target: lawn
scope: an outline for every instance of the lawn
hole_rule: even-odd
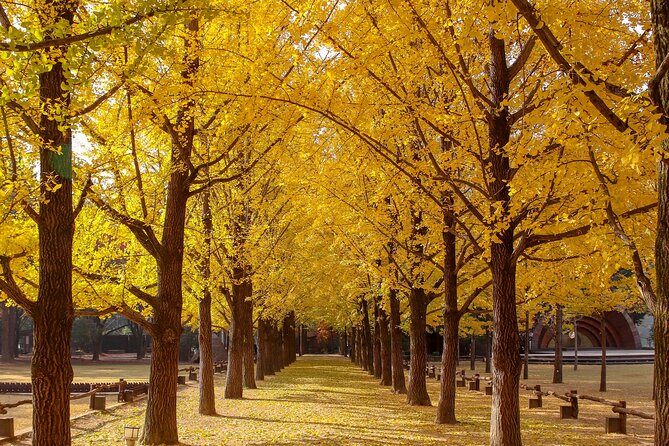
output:
[[[104,361],[100,362],[84,361],[73,360],[74,382],[114,382],[122,378],[128,381],[148,381],[149,377],[149,365],[148,361],[139,362],[135,364],[131,363],[117,363]],[[0,363],[0,381],[5,382],[30,382],[30,363],[25,360],[9,363],[11,364]]]
[[[246,390],[244,400],[226,400],[222,399],[224,378],[221,374],[216,377],[218,417],[202,417],[197,414],[197,385],[188,386],[180,392],[178,401],[180,437],[184,445],[251,445],[272,444],[297,445],[488,445],[490,398],[480,393],[458,389],[458,415],[460,422],[457,426],[434,425],[435,407],[412,407],[405,405],[403,396],[391,394],[388,389],[378,386],[375,379],[352,365],[348,360],[330,356],[306,356],[277,375],[261,382],[258,390]],[[609,407],[583,402],[580,420],[558,420],[558,407],[562,402],[552,397],[546,397],[543,410],[527,410],[529,392],[521,391],[523,441],[527,445],[639,445],[652,444],[652,423],[630,416],[628,436],[603,434],[604,414],[612,414]],[[121,445],[123,425],[142,426],[145,401],[73,421],[73,445]],[[607,399],[627,399],[630,407],[651,411],[652,404],[648,401],[652,384],[651,366],[615,366],[610,369],[612,391],[606,394]],[[576,377],[565,369],[567,382],[561,389],[577,388],[579,392],[600,395],[596,390],[597,366],[581,366]],[[543,383],[545,388],[558,390],[558,386],[546,384],[545,378],[550,377],[550,366],[534,366],[528,384]],[[438,400],[438,382],[429,378],[429,390],[435,406]],[[630,380],[629,387],[622,388],[626,380]]]

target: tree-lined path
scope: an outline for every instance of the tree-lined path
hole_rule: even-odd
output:
[[[488,443],[490,396],[458,389],[457,403],[461,416],[458,426],[435,425],[434,420],[434,407],[407,406],[402,395],[394,395],[386,388],[379,387],[375,379],[343,358],[335,356],[305,356],[261,384],[259,389],[245,391],[245,399],[218,401],[219,417],[205,417],[197,414],[197,387],[193,384],[180,392],[178,397],[179,429],[182,445],[240,445],[263,444],[306,445],[479,445]],[[521,421],[524,442],[528,444],[557,445],[563,444],[576,445],[596,444],[607,445],[635,445],[652,444],[652,426],[636,420],[630,424],[630,435],[602,435],[602,422],[606,407],[596,412],[596,407],[584,409],[578,421],[560,421],[556,415],[559,401],[546,398],[544,410],[527,411],[527,395],[521,394]],[[123,444],[118,435],[124,425],[141,425],[145,406],[144,402],[73,422],[73,445],[101,444],[110,445]],[[438,383],[429,378],[428,387],[431,398],[437,399]],[[216,391],[222,396],[223,379],[217,376]],[[616,387],[615,370],[612,375],[612,387]],[[638,389],[641,393],[650,390],[649,385]],[[621,375],[621,380],[630,379]]]
[[[97,350],[108,318],[122,317],[138,343],[138,359],[150,350],[148,398],[134,413],[104,415],[100,426],[75,426],[78,443],[114,444],[123,417],[141,428],[140,444],[304,442],[431,444],[489,444],[493,446],[600,443],[601,419],[566,426],[548,412],[527,413],[521,385],[521,348],[529,352],[532,326],[542,325],[555,334],[555,384],[585,381],[563,379],[562,348],[579,347],[602,346],[601,392],[607,392],[606,349],[619,337],[607,313],[627,313],[626,325],[653,317],[655,404],[654,446],[669,445],[669,1],[422,0],[346,2],[338,0],[104,0],[27,0],[0,3],[0,301],[3,318],[2,361],[15,360],[19,310],[30,323],[33,446],[68,446],[73,442],[70,421],[73,338],[83,317],[94,325]],[[392,391],[384,390],[340,359],[306,359],[278,377],[271,376],[293,361],[306,329],[336,333],[355,354],[355,363]],[[462,337],[468,338],[472,360],[484,349],[492,370],[492,400],[456,391],[455,376]],[[200,388],[178,389],[179,361],[196,332]],[[214,378],[214,333],[224,332],[227,379]],[[429,357],[444,370],[439,390],[424,374]],[[408,356],[411,372],[405,381],[401,361]],[[640,408],[651,412],[649,393]],[[651,369],[638,382],[651,383]],[[635,380],[625,388],[634,396]]]

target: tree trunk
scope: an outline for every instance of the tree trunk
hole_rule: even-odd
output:
[[[654,374],[656,394],[655,407],[655,426],[654,445],[669,446],[669,159],[664,157],[658,161],[658,212],[657,231],[655,249],[655,259],[657,271],[657,293],[654,314],[655,370]],[[651,0],[652,25],[655,51],[655,69],[659,68],[669,52],[669,0]],[[655,102],[663,114],[663,123],[669,122],[669,77],[665,75],[659,83]],[[669,140],[665,139],[663,143],[663,151],[666,155],[669,150]]]
[[[490,170],[491,178],[488,182],[488,191],[501,215],[493,222],[497,239],[491,244],[490,265],[492,277],[493,329],[493,391],[491,417],[490,446],[518,446],[522,444],[520,432],[519,383],[521,368],[519,348],[520,344],[516,308],[516,260],[514,256],[514,225],[499,227],[501,222],[510,220],[511,193],[509,184],[513,176],[509,156],[505,151],[511,134],[508,106],[503,103],[508,99],[510,80],[504,41],[496,38],[495,29],[491,26],[488,33],[490,52],[489,81],[492,106],[489,110],[488,127],[489,150],[485,167]]]
[[[562,344],[563,322],[563,310],[561,305],[557,303],[556,309],[555,332],[555,345],[553,379],[552,383],[563,383],[563,348]]]
[[[150,382],[143,434],[141,440],[142,444],[178,444],[178,439],[176,405],[177,381],[179,358],[179,338],[181,327],[181,313],[175,309],[171,312],[157,313],[155,317],[150,372]],[[174,320],[178,320],[179,332],[174,329],[175,324]]]
[[[39,95],[42,106],[48,111],[55,103],[64,110],[64,114],[55,117],[46,111],[40,115],[39,124],[40,152],[40,192],[43,199],[39,200],[38,236],[39,242],[39,277],[37,301],[31,312],[34,326],[34,347],[31,366],[31,375],[33,394],[33,445],[39,446],[56,445],[69,445],[71,441],[69,391],[73,376],[70,358],[70,345],[73,317],[72,290],[72,247],[74,228],[74,215],[72,207],[72,143],[71,130],[67,129],[67,119],[70,102],[70,93],[66,90],[68,81],[62,62],[51,59],[51,69],[39,74]],[[71,25],[77,4],[68,2],[59,2],[54,4],[44,3],[46,20],[53,19],[53,24],[63,22]],[[67,53],[67,46],[61,46],[59,54]],[[62,116],[64,121],[56,120]]]
[[[231,315],[229,335],[230,337],[230,347],[228,353],[228,361],[225,390],[224,395],[226,399],[240,399],[243,395],[244,344],[245,301],[246,297],[246,291],[245,274],[243,268],[236,266],[233,269],[233,275],[231,305]]]
[[[12,330],[10,319],[11,319],[11,308],[7,306],[5,302],[0,302],[0,306],[2,309],[2,329],[3,327],[2,336],[2,362],[11,362],[14,360],[13,347],[12,339],[14,338],[14,333]]]
[[[290,319],[288,315],[284,317],[282,328],[282,348],[283,362],[284,366],[288,366],[291,362],[290,345],[290,337],[291,333],[290,328]]]
[[[358,331],[358,364],[363,370],[368,371],[368,363],[366,354],[367,354],[365,338],[365,332],[363,324],[359,324]]]
[[[185,222],[190,181],[188,169],[172,168],[167,189],[162,237],[159,247],[155,256],[158,274],[152,326],[153,343],[152,358],[150,372],[150,385],[143,433],[141,439],[142,444],[178,444],[176,406],[180,335],[182,331],[181,318],[183,302],[182,289]],[[181,166],[190,160],[195,132],[193,110],[195,104],[189,100],[178,113],[175,126],[181,130],[178,144],[173,143],[171,149],[171,166]],[[192,38],[185,39],[184,58],[187,62],[186,67],[182,72],[183,83],[191,87],[200,62],[195,49],[198,43],[199,23],[197,18],[191,17],[186,26],[185,32]]]
[[[375,363],[374,360],[373,337],[372,336],[370,324],[368,303],[366,299],[362,299],[363,323],[363,335],[364,344],[363,349],[365,353],[366,365],[367,365],[366,369],[370,375],[375,375],[374,370]]]
[[[348,331],[346,327],[343,331],[343,339],[344,353],[344,357],[347,357],[348,355]]]
[[[390,327],[392,374],[392,392],[398,394],[406,394],[407,392],[404,373],[402,343],[400,323],[400,303],[397,297],[397,290],[391,289],[389,293],[390,309]]]
[[[145,358],[146,354],[146,346],[144,329],[138,324],[134,322],[130,321],[129,323],[129,327],[136,341],[137,349],[136,355],[136,359],[140,360]]]
[[[424,289],[420,288],[412,288],[409,300],[411,314],[410,315],[410,361],[409,382],[407,392],[407,403],[411,405],[430,406],[431,404],[430,398],[427,392],[425,371],[427,366],[426,347],[426,313],[428,300]]]
[[[357,364],[357,352],[358,354],[357,347],[357,331],[355,326],[351,326],[351,342],[350,359],[352,363]]]
[[[381,380],[380,385],[385,386],[392,386],[392,370],[391,345],[389,327],[389,319],[387,313],[383,308],[379,308],[378,315],[378,327],[380,351],[380,360]]]
[[[300,340],[301,344],[300,350],[301,348],[301,355],[307,354],[308,352],[308,347],[307,340],[308,342],[307,335],[307,327],[303,325],[301,327],[301,336]]]
[[[444,322],[443,339],[443,349],[441,361],[440,395],[437,409],[436,424],[453,424],[457,422],[455,413],[456,403],[456,386],[455,379],[457,364],[459,337],[459,322],[461,316],[458,305],[456,258],[455,219],[451,213],[445,210],[444,215],[444,229],[442,236],[444,243],[444,309],[443,318]]]
[[[470,370],[474,371],[476,369],[475,365],[476,351],[476,338],[473,332],[470,336]]]
[[[256,381],[260,381],[264,380],[265,371],[267,370],[267,354],[265,342],[264,338],[265,334],[264,322],[261,316],[258,318],[257,341],[257,348],[256,371],[256,375],[255,377]]]
[[[297,325],[295,312],[291,310],[289,314],[289,319],[290,323],[289,327],[290,331],[290,336],[289,340],[290,344],[290,359],[291,364],[297,360],[296,331]]]
[[[607,378],[606,374],[607,368],[606,364],[607,348],[606,320],[604,312],[603,312],[600,317],[600,326],[601,358],[600,381],[600,386],[599,391],[604,393],[607,389]]]
[[[211,278],[211,244],[213,229],[213,222],[210,204],[210,190],[206,189],[202,195],[202,222],[204,237],[205,252],[202,260],[201,271],[204,286],[203,295],[198,305],[199,315],[198,339],[199,351],[199,413],[203,415],[215,415],[214,364],[212,341],[212,328],[211,305],[212,300],[209,282]]]
[[[14,359],[19,357],[19,340],[21,335],[21,331],[20,322],[22,309],[15,307],[10,309],[10,351]]]
[[[275,372],[279,372],[283,369],[285,365],[283,361],[284,356],[283,355],[282,335],[282,331],[278,328],[278,324],[276,322],[273,324],[272,331],[273,348],[274,352],[273,355],[275,367],[274,366]]]
[[[205,287],[203,297],[199,302],[199,330],[198,334],[199,352],[200,356],[199,361],[199,413],[203,415],[216,415],[215,402],[214,373],[214,362],[212,346],[211,295],[209,289]]]
[[[244,343],[243,373],[244,387],[251,389],[256,389],[257,387],[255,380],[254,357],[253,317],[253,304],[252,300],[248,299],[244,302],[244,325],[243,329]],[[251,294],[251,281],[247,282],[247,298],[250,298]]]
[[[373,360],[374,378],[380,379],[382,374],[381,365],[381,346],[379,320],[379,306],[378,301],[376,298],[374,301],[374,326],[375,328],[373,338]]]
[[[102,348],[103,333],[104,325],[103,321],[98,317],[94,317],[94,336],[92,348],[92,361],[99,361]]]

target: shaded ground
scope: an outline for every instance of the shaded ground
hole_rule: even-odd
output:
[[[307,356],[275,376],[261,383],[258,390],[245,390],[245,400],[226,400],[222,399],[224,376],[216,377],[218,417],[202,417],[197,414],[197,386],[192,386],[179,393],[179,434],[184,445],[442,445],[488,445],[490,397],[459,389],[458,399],[459,426],[441,426],[433,424],[435,407],[412,407],[405,405],[403,396],[391,394],[388,389],[378,386],[375,379],[352,365],[348,360],[332,356]],[[604,414],[612,414],[608,407],[583,403],[581,420],[557,420],[559,400],[546,396],[544,409],[530,411],[526,409],[529,392],[522,391],[521,396],[523,440],[525,445],[631,445],[652,444],[650,423],[630,418],[629,429],[632,435],[604,435]],[[141,426],[146,402],[140,402],[105,414],[98,414],[73,422],[74,445],[122,445],[123,425]],[[613,388],[621,387],[624,380],[631,378],[635,380],[631,385],[639,404],[630,402],[629,407],[644,408],[640,403],[650,393],[652,382],[649,366],[623,366],[622,371],[610,370]],[[598,367],[583,368],[578,373],[581,386],[567,385],[563,388],[585,389],[593,383]],[[529,384],[549,375],[550,367],[535,366]],[[430,378],[429,389],[435,406],[438,398],[438,383]],[[621,390],[614,390],[605,397],[617,400]],[[556,386],[544,384],[549,390]]]
[[[73,359],[74,382],[117,382],[121,377],[129,381],[149,381],[149,361],[143,361],[131,363],[117,362],[112,363],[105,361],[97,362]],[[22,357],[21,360],[8,364],[0,363],[0,382],[30,382],[30,366],[29,357]],[[8,414],[0,416],[10,416],[14,418],[15,430],[19,431],[32,427],[32,405],[24,405],[8,410]],[[77,416],[89,412],[89,399],[79,399],[71,402],[71,417]],[[31,395],[0,394],[0,402],[7,404],[29,399]],[[107,397],[107,406],[116,403],[116,395]]]

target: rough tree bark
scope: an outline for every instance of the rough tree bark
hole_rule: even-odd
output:
[[[373,337],[373,360],[374,378],[380,379],[382,374],[381,365],[381,346],[379,322],[379,307],[378,300],[374,298],[374,328],[375,326]]]
[[[379,308],[378,313],[378,326],[380,350],[380,362],[381,378],[380,385],[385,386],[392,386],[392,368],[391,345],[389,326],[389,320],[388,315],[383,308]]]
[[[212,298],[209,283],[211,276],[211,241],[213,230],[213,223],[210,205],[210,190],[206,189],[202,195],[202,222],[204,234],[205,251],[202,259],[201,272],[204,284],[203,296],[198,305],[199,315],[198,343],[200,356],[199,361],[199,413],[203,415],[216,415],[215,402],[214,379],[214,363],[212,341],[212,327],[211,306]]]
[[[366,299],[363,298],[361,302],[363,317],[363,343],[364,341],[363,349],[366,362],[366,369],[370,375],[374,375],[374,360],[373,337],[371,332],[368,303]]]
[[[286,315],[283,320],[281,337],[282,335],[282,351],[283,363],[285,367],[291,364],[290,341],[291,332],[290,327],[290,319],[288,315]]]
[[[443,349],[441,361],[441,369],[440,396],[437,409],[436,424],[453,424],[457,422],[455,412],[456,383],[455,379],[458,357],[459,331],[459,324],[461,316],[458,305],[456,257],[455,219],[451,212],[444,212],[444,230],[441,235],[444,242],[444,316]]]
[[[14,360],[12,339],[13,339],[10,320],[11,316],[11,308],[7,306],[4,302],[0,302],[0,306],[2,309],[2,325],[3,329],[2,334],[2,362],[11,362]]]
[[[245,270],[239,266],[233,266],[232,289],[232,294],[230,299],[231,315],[229,335],[230,337],[230,346],[228,352],[228,360],[225,390],[224,395],[226,399],[240,399],[243,395],[243,374],[244,352],[244,332],[246,288],[247,288]]]
[[[253,326],[253,302],[250,298],[252,293],[252,284],[249,280],[247,287],[247,299],[244,303],[244,319],[243,336],[244,340],[243,371],[243,379],[245,388],[256,389],[257,385],[255,381],[254,347]]]
[[[211,294],[209,289],[205,288],[202,299],[199,302],[199,330],[198,334],[199,352],[200,357],[199,364],[199,413],[203,415],[216,415],[215,405],[214,370],[214,362],[212,346]]]
[[[665,155],[658,163],[658,217],[655,250],[655,259],[657,271],[657,293],[654,311],[655,371],[654,375],[656,392],[655,407],[655,426],[654,445],[669,446],[669,159]],[[651,0],[652,25],[656,65],[658,71],[669,54],[669,0]],[[663,114],[663,121],[666,125],[669,121],[669,78],[666,73],[661,75],[657,86],[653,92],[654,102]],[[663,141],[663,150],[665,154],[669,151],[669,140]]]
[[[274,366],[275,372],[281,371],[285,366],[283,358],[283,341],[282,330],[278,326],[278,325],[275,321],[272,328],[273,338],[273,350]]]
[[[520,343],[516,309],[516,260],[514,256],[514,226],[510,225],[496,233],[497,241],[491,245],[490,266],[492,276],[493,328],[495,335],[493,341],[493,392],[492,401],[490,446],[518,446],[522,444],[520,430],[519,384],[521,367],[519,347]],[[491,25],[488,35],[490,50],[489,79],[491,108],[489,109],[488,126],[489,149],[486,162],[486,168],[490,169],[492,178],[488,183],[488,192],[498,209],[502,211],[502,218],[509,218],[511,196],[509,183],[513,172],[508,154],[504,151],[510,139],[511,131],[508,107],[502,102],[508,98],[510,80],[504,41],[495,37],[495,29]]]
[[[33,392],[33,444],[38,446],[57,445],[69,445],[71,440],[69,390],[73,375],[70,359],[70,342],[73,318],[72,289],[72,247],[75,217],[72,206],[72,142],[71,129],[61,129],[62,123],[49,113],[40,114],[38,136],[41,140],[40,155],[40,194],[47,199],[40,200],[37,222],[39,246],[39,279],[37,301],[29,313],[33,319],[34,335],[34,347],[31,366],[31,376]],[[39,94],[41,106],[46,110],[56,107],[68,110],[70,105],[70,94],[67,89],[68,80],[62,62],[54,59],[49,70],[39,74]],[[53,1],[44,3],[45,10],[52,12],[44,15],[56,23],[63,22],[71,25],[77,5],[73,2]],[[61,47],[62,55],[67,51],[67,47]]]
[[[257,342],[257,348],[256,371],[256,375],[255,377],[256,381],[264,380],[266,370],[268,369],[267,362],[267,350],[265,338],[265,332],[264,321],[262,317],[258,317]]]
[[[425,371],[427,366],[426,347],[426,314],[428,299],[424,288],[412,288],[409,300],[410,310],[410,360],[409,381],[407,391],[407,403],[411,405],[430,406],[431,402],[430,398],[427,392]]]
[[[406,394],[407,390],[405,380],[403,364],[403,357],[401,333],[400,322],[400,303],[397,294],[397,290],[391,289],[389,293],[390,311],[390,329],[391,345],[392,379],[392,392],[398,394]]]
[[[351,341],[350,359],[352,363],[357,364],[357,331],[355,326],[351,326]]]

